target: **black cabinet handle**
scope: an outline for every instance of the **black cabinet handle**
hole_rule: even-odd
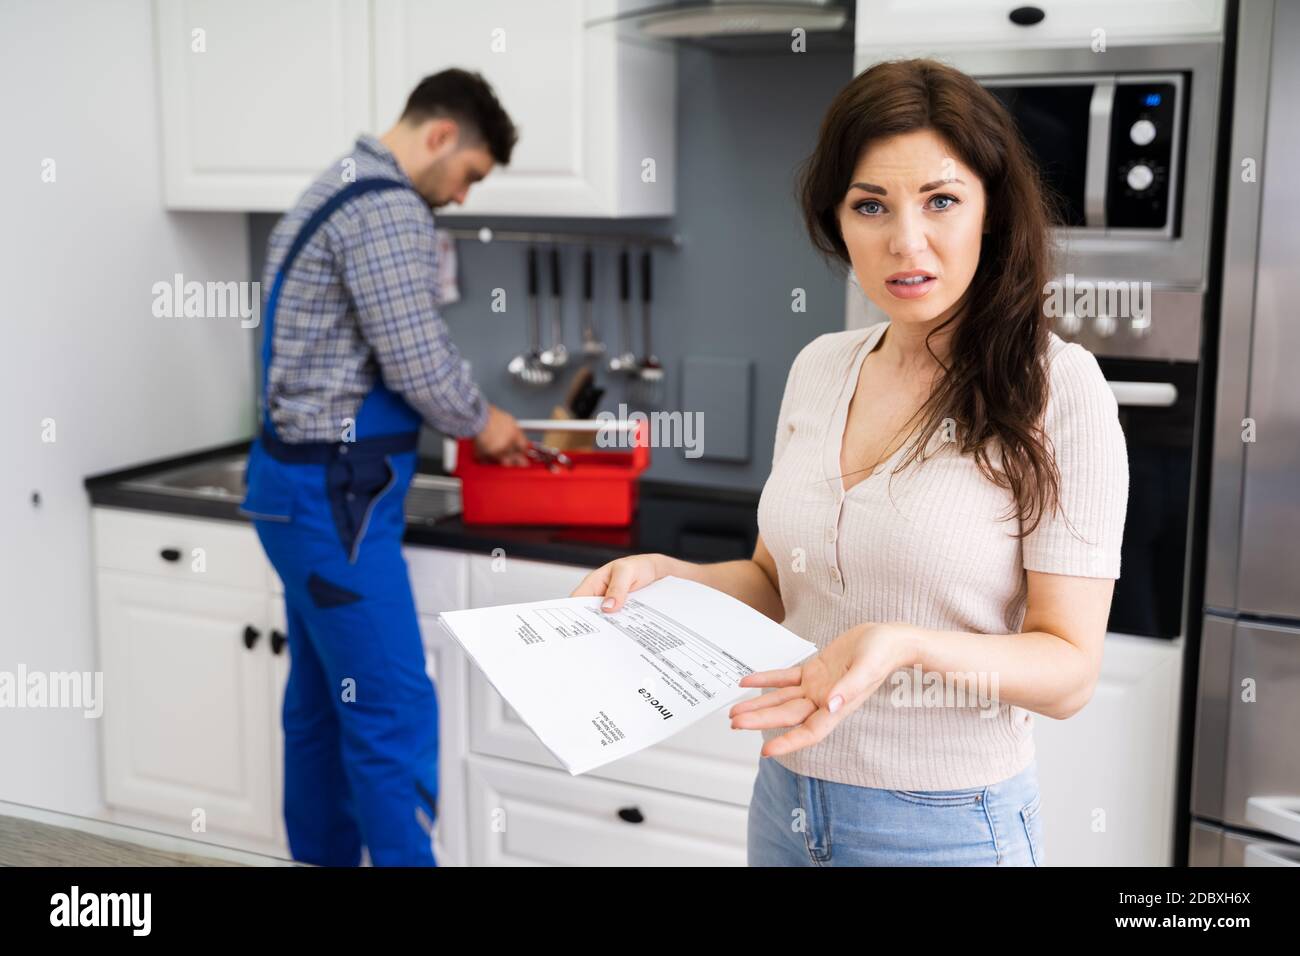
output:
[[[637,824],[643,823],[645,818],[638,807],[627,807],[616,811],[619,818],[626,822]]]
[[[287,642],[287,638],[285,634],[273,628],[270,634],[270,645],[273,654],[277,655],[281,654]]]
[[[1009,18],[1014,24],[1022,26],[1032,26],[1041,22],[1045,17],[1045,11],[1035,6],[1021,6],[1010,11]]]
[[[160,551],[160,556],[163,560],[174,563],[180,560],[181,553],[178,549],[170,548],[165,548]]]
[[[252,650],[261,635],[260,631],[250,625],[245,627],[243,634],[243,643],[247,650]]]

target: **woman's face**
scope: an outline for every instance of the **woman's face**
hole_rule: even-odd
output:
[[[979,262],[986,195],[977,175],[960,161],[933,130],[919,130],[876,141],[861,156],[839,211],[840,226],[856,277],[869,299],[896,323],[927,324],[944,321],[960,307]]]

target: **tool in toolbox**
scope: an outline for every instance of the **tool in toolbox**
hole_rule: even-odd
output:
[[[563,468],[572,468],[572,460],[564,453],[552,447],[531,442],[525,452],[526,457],[541,462],[547,466],[549,471],[555,472]]]
[[[648,422],[643,419],[627,421],[532,419],[517,422],[523,431],[622,432],[614,447],[588,450],[567,449],[563,451],[531,442],[528,466],[510,467],[476,458],[473,438],[458,438],[453,474],[461,479],[462,520],[466,525],[485,524],[548,525],[622,527],[631,523],[637,506],[640,476],[650,462]]]

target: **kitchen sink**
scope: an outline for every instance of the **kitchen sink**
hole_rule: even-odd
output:
[[[227,501],[238,504],[245,497],[246,454],[171,469],[121,484],[125,489],[205,500]],[[405,504],[407,521],[431,525],[447,515],[459,513],[461,509],[460,479],[446,476],[418,473],[414,476]]]
[[[237,501],[243,500],[245,492],[245,477],[246,457],[242,455],[235,458],[210,461],[168,470],[144,478],[122,483],[125,488],[205,498],[226,498]]]

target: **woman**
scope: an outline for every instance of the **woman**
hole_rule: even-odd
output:
[[[931,60],[878,64],[855,78],[833,101],[801,177],[800,201],[813,244],[847,265],[888,322],[817,337],[795,358],[780,406],[773,465],[758,506],[759,539],[752,559],[700,566],[657,554],[619,559],[591,573],[573,594],[607,596],[601,607],[617,611],[629,592],[668,574],[698,580],[743,600],[820,648],[799,667],[748,675],[740,684],[769,691],[732,707],[732,727],[763,731],[762,759],[749,810],[750,865],[1041,865],[1044,861],[1031,713],[1066,719],[1087,703],[1098,677],[1126,510],[1129,466],[1115,400],[1092,353],[1052,333],[1042,307],[1049,280],[1050,216],[1042,184],[1007,112],[971,78]]]

